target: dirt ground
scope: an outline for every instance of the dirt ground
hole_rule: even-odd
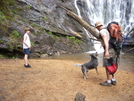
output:
[[[86,80],[83,79],[83,76],[81,72],[81,67],[74,67],[74,63],[75,64],[79,63],[76,61],[63,60],[45,59],[30,59],[29,62],[32,67],[33,68],[27,68],[23,67],[24,63],[25,62],[21,59],[10,60],[8,59],[1,59],[0,62],[0,101],[74,101],[75,95],[79,92],[86,96],[86,97],[85,101],[134,101],[134,73],[118,70],[116,74],[117,84],[116,86],[108,87],[103,86],[99,85],[99,83],[105,81],[106,77],[105,76],[105,69],[102,67],[98,67],[99,75],[97,75],[95,70],[90,70],[88,73],[88,77],[90,77]]]

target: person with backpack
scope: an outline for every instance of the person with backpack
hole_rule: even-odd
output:
[[[109,25],[106,29],[103,25],[102,22],[99,21],[95,23],[95,26],[99,31],[101,42],[104,49],[103,64],[104,68],[105,67],[107,80],[105,82],[101,82],[100,85],[105,86],[109,86],[109,87],[113,85],[116,85],[116,81],[114,73],[115,73],[117,68],[115,63],[115,66],[113,63],[115,60],[117,63],[117,51],[113,45],[111,45],[110,41],[113,40],[111,37],[110,30],[109,32],[107,28],[111,25]],[[115,67],[115,71],[110,73],[107,67]],[[109,65],[108,64],[108,63],[112,64],[111,66]],[[117,39],[115,38],[114,38],[115,41]]]

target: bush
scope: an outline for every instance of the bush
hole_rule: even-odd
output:
[[[15,30],[12,32],[13,36],[14,36],[18,38],[21,38],[20,34]]]

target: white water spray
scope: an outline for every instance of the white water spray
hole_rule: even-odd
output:
[[[88,5],[86,6],[88,10],[88,12],[87,10],[88,18],[91,24],[94,25],[96,21],[101,21],[105,24],[103,25],[108,25],[108,23],[112,21],[116,21],[119,22],[124,32],[129,32],[132,27],[133,25],[134,27],[134,0],[78,0],[76,1],[86,2],[84,3]]]
[[[109,22],[115,21],[119,22],[121,26],[123,31],[126,33],[128,33],[133,26],[134,28],[134,0],[75,0],[75,6],[77,10],[78,15],[79,15],[82,19],[83,15],[81,15],[81,11],[82,12],[86,13],[87,17],[90,22],[91,25],[94,25],[96,21],[101,21],[103,22],[105,26],[107,26]],[[98,45],[96,44],[95,43],[95,48],[96,50],[100,50]],[[80,6],[78,6],[81,2],[81,5],[84,5],[84,7]]]
[[[82,18],[80,11],[77,5],[77,0],[75,0],[74,5],[75,3],[75,7],[77,11],[78,16],[81,18]],[[83,27],[84,30],[89,38],[93,37],[91,36],[93,35],[89,34],[87,30]]]

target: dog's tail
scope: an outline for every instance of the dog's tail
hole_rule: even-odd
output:
[[[73,66],[82,66],[82,64],[76,64]]]

